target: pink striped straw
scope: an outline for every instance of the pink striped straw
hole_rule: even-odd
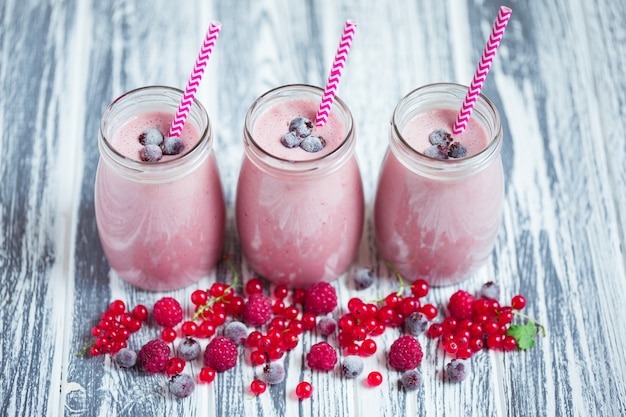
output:
[[[220,22],[215,21],[210,24],[208,29],[202,46],[200,50],[193,69],[188,80],[184,93],[169,131],[169,137],[179,137],[182,132],[183,127],[190,110],[199,85],[208,61],[214,47],[222,26]]]
[[[357,24],[351,20],[346,20],[343,32],[332,66],[325,88],[320,106],[316,115],[315,124],[318,128],[324,126],[329,116],[336,92],[347,58],[351,45]]]
[[[492,62],[503,36],[506,27],[511,14],[511,9],[502,5],[495,21],[489,38],[476,69],[474,76],[460,110],[452,129],[454,134],[461,134],[467,127],[472,112],[492,64]]]

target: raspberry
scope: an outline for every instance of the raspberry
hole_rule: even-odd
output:
[[[261,326],[267,323],[270,319],[272,315],[272,300],[263,294],[259,293],[251,294],[244,306],[243,315],[243,319],[246,324],[253,327]]]
[[[222,336],[216,336],[207,346],[204,355],[204,362],[205,366],[211,367],[217,372],[223,372],[234,367],[236,365],[238,353],[237,346],[235,343],[226,337]]]
[[[422,349],[420,343],[412,336],[403,336],[393,342],[388,353],[388,362],[391,367],[399,371],[406,371],[415,368],[420,365],[423,355]]]
[[[311,347],[310,351],[306,356],[307,363],[310,368],[315,370],[326,371],[332,370],[337,362],[337,356],[336,352],[328,342],[319,342]]]
[[[315,284],[307,289],[305,294],[304,307],[305,311],[317,315],[323,315],[332,312],[337,305],[337,295],[335,289],[329,283],[323,282]]]
[[[475,299],[472,295],[467,292],[462,290],[457,290],[450,298],[448,306],[448,309],[451,315],[457,319],[460,320],[470,319],[472,316],[472,306]]]
[[[172,328],[181,322],[183,318],[183,312],[179,303],[176,299],[169,297],[163,297],[156,302],[153,307],[153,315],[158,324],[163,327]]]
[[[148,342],[141,348],[138,354],[138,360],[144,370],[150,373],[157,373],[163,370],[167,364],[168,360],[169,360],[170,350],[167,344],[161,340],[156,339]]]

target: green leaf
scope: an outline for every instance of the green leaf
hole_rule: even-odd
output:
[[[537,329],[534,323],[529,321],[525,324],[512,325],[507,331],[507,335],[514,337],[517,340],[519,349],[523,350],[527,350],[533,347],[535,343],[534,338],[537,334]]]

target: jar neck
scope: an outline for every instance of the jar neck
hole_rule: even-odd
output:
[[[118,175],[133,181],[145,183],[161,183],[174,181],[194,171],[210,154],[213,142],[211,125],[206,110],[199,101],[195,99],[185,123],[192,123],[199,135],[199,139],[194,146],[179,157],[165,161],[160,161],[155,163],[136,160],[125,156],[116,150],[112,143],[113,137],[119,128],[127,122],[143,114],[155,112],[164,112],[172,115],[172,120],[177,110],[183,92],[178,89],[162,86],[150,86],[129,91],[115,100],[105,109],[101,121],[98,140],[98,144],[101,160],[114,172]]]
[[[245,155],[256,167],[273,176],[294,177],[304,177],[312,175],[327,175],[337,170],[354,156],[356,137],[352,115],[346,104],[339,97],[335,96],[331,112],[335,114],[343,124],[345,133],[336,148],[330,152],[320,157],[306,160],[292,160],[279,157],[270,153],[262,146],[260,138],[256,138],[253,133],[255,124],[260,117],[273,106],[283,101],[309,99],[321,102],[324,90],[315,86],[300,84],[282,86],[269,91],[258,98],[251,106],[246,115],[243,134],[243,140]]]
[[[399,161],[412,172],[432,179],[454,181],[474,175],[491,165],[500,155],[503,135],[499,113],[493,103],[485,96],[480,94],[477,100],[471,117],[478,121],[483,128],[488,138],[487,146],[481,151],[469,157],[456,159],[450,158],[445,160],[430,158],[412,147],[403,135],[404,128],[414,117],[423,112],[431,110],[446,109],[459,110],[469,87],[458,84],[445,83],[427,85],[414,90],[401,99],[394,111],[391,123],[390,144],[390,150]]]

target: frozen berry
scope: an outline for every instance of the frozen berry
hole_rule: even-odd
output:
[[[157,145],[152,144],[148,144],[141,148],[140,153],[140,159],[145,162],[157,162],[161,160],[163,155],[161,148]]]
[[[184,148],[184,144],[182,140],[178,137],[167,137],[164,141],[162,145],[162,151],[164,155],[176,155],[182,152]]]
[[[458,142],[451,143],[448,149],[448,156],[452,158],[462,158],[466,156],[467,155],[467,151],[465,147]]]
[[[300,147],[305,151],[313,153],[321,151],[325,145],[325,140],[321,137],[311,135],[304,138],[300,144]]]
[[[167,344],[163,340],[152,340],[146,343],[140,350],[138,354],[138,360],[143,369],[147,372],[152,373],[157,373],[165,369],[166,366],[169,359],[170,350]]]
[[[430,133],[429,140],[432,145],[438,145],[447,146],[452,140],[451,134],[446,131],[441,129],[437,129]]]
[[[363,360],[359,356],[349,355],[344,358],[341,364],[341,371],[343,376],[347,378],[355,378],[359,376],[363,372],[364,366]]]
[[[482,285],[480,292],[480,297],[488,299],[498,300],[500,294],[500,290],[499,285],[492,281],[490,281]]]
[[[255,327],[264,325],[269,321],[272,315],[272,300],[268,297],[261,293],[251,294],[245,304],[243,312],[243,321],[249,326]]]
[[[130,368],[134,366],[137,360],[137,353],[129,348],[121,348],[115,355],[115,361],[118,366],[125,368]]]
[[[449,300],[448,309],[452,317],[456,318],[457,320],[461,320],[470,319],[472,316],[472,308],[474,301],[474,297],[469,293],[463,290],[459,290],[451,296]]]
[[[245,343],[248,335],[248,330],[245,324],[239,321],[232,321],[225,327],[224,332],[224,336],[228,338],[238,345]]]
[[[263,367],[263,371],[260,378],[269,385],[273,385],[281,383],[284,379],[286,373],[283,365],[277,362],[270,362]]]
[[[414,370],[409,370],[402,373],[400,381],[405,390],[410,391],[416,390],[420,388],[422,384],[423,380],[422,375],[417,369],[412,369]]]
[[[298,137],[296,133],[294,132],[288,132],[281,137],[281,141],[282,145],[288,148],[294,148],[300,146],[301,142],[302,142],[302,138]]]
[[[209,342],[204,353],[204,365],[212,368],[217,372],[223,372],[234,367],[236,365],[238,353],[237,346],[235,343],[226,337],[222,336],[217,336]]]
[[[306,312],[309,312],[315,315],[323,315],[332,312],[337,306],[337,296],[336,291],[333,286],[325,282],[321,282],[316,284],[315,284],[307,289],[305,295],[304,308]]]
[[[465,360],[458,359],[454,359],[446,365],[445,374],[448,380],[452,382],[459,382],[464,380],[467,376],[469,372],[469,362]]]
[[[409,334],[413,336],[418,336],[424,332],[425,332],[429,325],[429,321],[423,313],[418,312],[414,312],[404,319],[404,331]]]
[[[163,297],[156,302],[153,307],[153,315],[158,324],[167,328],[173,328],[183,320],[183,311],[178,301],[171,297]]]
[[[313,123],[309,119],[302,117],[298,117],[293,119],[290,123],[289,128],[289,132],[293,132],[295,134],[300,138],[304,138],[310,135],[310,132],[313,127]]]
[[[370,287],[374,283],[374,278],[372,270],[368,268],[359,268],[354,271],[354,280],[355,286],[358,290],[362,290]]]
[[[186,361],[194,360],[199,357],[201,352],[201,348],[200,343],[196,340],[190,337],[187,337],[179,343],[177,351],[178,357]]]
[[[425,156],[436,159],[447,159],[448,157],[447,151],[447,147],[443,147],[442,145],[433,145],[425,149],[424,154]]]
[[[187,397],[194,391],[195,387],[195,383],[192,376],[188,374],[184,373],[180,373],[175,375],[170,378],[169,385],[170,392],[175,396],[179,398],[183,398]]]
[[[323,371],[328,371],[332,370],[337,362],[337,354],[333,347],[328,342],[320,342],[311,346],[309,353],[306,356],[306,360],[308,365],[311,369]]]
[[[407,335],[401,337],[392,343],[388,353],[388,360],[390,367],[399,371],[404,371],[413,369],[420,365],[423,355],[422,349],[420,343],[412,336]]]
[[[143,145],[148,145],[150,144],[159,146],[163,142],[164,138],[163,134],[159,130],[155,128],[149,128],[139,135],[139,142]]]
[[[322,317],[317,324],[317,329],[320,334],[324,336],[328,336],[334,333],[336,329],[337,325],[336,321],[333,318],[329,317]]]

